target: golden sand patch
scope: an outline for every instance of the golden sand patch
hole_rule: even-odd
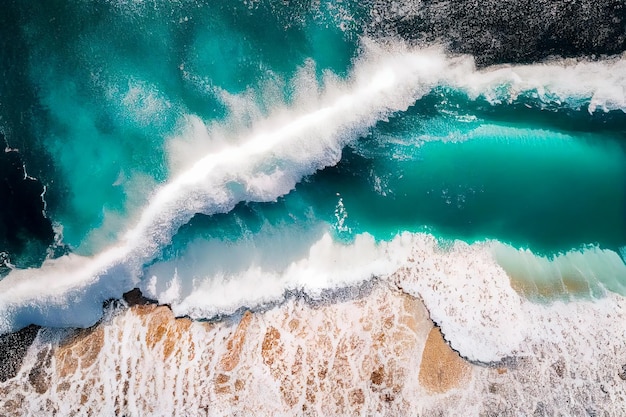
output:
[[[252,319],[252,314],[250,311],[246,311],[232,337],[228,339],[226,349],[227,347],[227,352],[221,359],[220,363],[222,371],[231,371],[236,367],[240,360],[248,328]]]
[[[81,331],[49,351],[56,369],[47,364],[45,353],[39,361],[52,375],[32,373],[29,390],[42,395],[55,394],[43,408],[53,413],[60,399],[71,408],[67,412],[79,415],[96,414],[104,402],[119,415],[130,414],[136,409],[149,414],[156,408],[183,415],[194,409],[209,410],[216,415],[272,415],[276,414],[309,415],[409,415],[414,408],[413,400],[447,391],[467,378],[471,369],[445,342],[428,317],[428,312],[418,299],[382,284],[363,298],[313,306],[301,299],[289,300],[279,307],[262,312],[246,312],[239,322],[199,323],[177,318],[167,306],[134,305],[93,328]],[[113,379],[101,380],[102,375]]]
[[[453,350],[450,347],[445,341],[438,327],[433,327],[428,335],[422,357],[419,375],[420,384],[432,393],[442,393],[459,386],[469,378],[470,369],[470,365]]]
[[[577,275],[569,276],[562,276],[560,280],[548,281],[542,281],[525,277],[518,277],[512,274],[508,274],[511,286],[517,293],[527,298],[541,297],[548,298],[558,297],[571,295],[578,296],[589,295],[591,290],[589,283],[582,277]]]
[[[57,374],[62,377],[74,374],[79,366],[84,369],[90,367],[96,360],[98,355],[104,344],[104,330],[102,326],[95,327],[78,331],[75,335],[64,342],[55,350],[55,356],[57,367]]]

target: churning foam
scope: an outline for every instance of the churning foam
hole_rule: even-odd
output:
[[[358,63],[350,80],[327,89],[314,109],[302,113],[297,108],[273,121],[270,117],[260,128],[255,128],[238,143],[206,155],[158,189],[142,212],[136,225],[125,234],[117,244],[90,258],[70,256],[47,262],[38,270],[32,269],[12,272],[0,284],[1,333],[33,323],[48,325],[89,325],[96,321],[98,316],[93,309],[87,309],[82,299],[89,299],[88,304],[99,304],[107,298],[117,296],[136,282],[143,264],[152,259],[161,246],[168,243],[173,233],[196,213],[211,214],[230,211],[238,201],[271,201],[291,190],[303,176],[338,162],[343,146],[366,128],[392,112],[404,110],[433,86],[446,66],[445,56],[433,53],[417,54],[405,50],[371,55]],[[70,314],[67,297],[70,293],[85,314]]]
[[[626,330],[625,314],[626,300],[620,295],[606,290],[606,284],[626,280],[626,266],[615,252],[593,248],[571,252],[549,259],[493,241],[472,244],[456,241],[444,248],[430,234],[403,232],[390,241],[377,241],[368,233],[357,235],[352,244],[337,243],[326,232],[303,254],[301,249],[285,256],[289,260],[279,268],[263,262],[268,243],[272,247],[289,247],[288,237],[276,242],[268,241],[262,236],[254,244],[237,243],[231,255],[241,260],[237,268],[204,273],[215,268],[212,261],[223,256],[224,252],[213,253],[218,241],[196,241],[187,250],[195,253],[194,259],[207,258],[206,264],[182,261],[189,270],[178,271],[166,262],[154,265],[149,271],[151,279],[143,283],[143,291],[161,302],[170,304],[175,314],[199,318],[235,313],[241,306],[256,307],[283,300],[286,292],[304,294],[314,299],[323,298],[326,290],[359,285],[375,276],[393,283],[406,292],[421,299],[454,348],[467,358],[483,362],[496,362],[506,357],[530,355],[533,347],[545,342],[568,344],[568,349],[576,349],[577,332],[583,332],[585,338],[604,340],[607,336],[620,337]],[[545,290],[542,294],[521,292],[515,282],[525,285],[538,285]]]
[[[496,362],[508,357],[531,356],[537,347],[547,344],[562,348],[563,354],[584,355],[586,350],[599,351],[598,347],[621,340],[626,332],[626,299],[621,295],[606,290],[602,282],[610,282],[615,279],[626,281],[626,268],[615,252],[592,248],[559,256],[549,261],[524,250],[517,250],[496,241],[491,241],[469,245],[458,241],[445,250],[439,249],[430,236],[418,238],[412,249],[411,261],[394,273],[391,279],[406,292],[422,299],[433,320],[438,324],[451,346],[468,359],[483,362]],[[577,283],[597,288],[595,293],[589,292],[583,297],[575,288],[570,294],[563,291],[545,295],[541,302],[533,301],[515,289],[512,282],[524,267],[532,269],[534,280],[550,282],[558,275],[557,283],[563,283],[562,271],[578,270]],[[503,261],[501,266],[496,259]]]
[[[482,71],[472,71],[461,78],[453,81],[452,85],[457,86],[467,91],[471,97],[482,95],[493,104],[515,100],[521,93],[529,93],[542,102],[577,108],[587,104],[590,113],[599,110],[605,111],[616,110],[626,111],[626,56],[603,61],[593,61],[569,60],[518,66],[505,65]]]
[[[195,265],[194,270],[185,272],[192,283],[185,288],[181,283],[180,272],[176,270],[173,274],[161,265],[150,268],[151,279],[146,281],[142,290],[151,297],[170,304],[176,315],[187,315],[193,318],[211,317],[221,314],[232,314],[242,306],[254,307],[282,300],[286,292],[301,293],[315,299],[323,298],[325,291],[359,284],[375,276],[387,276],[403,265],[411,251],[412,245],[408,233],[388,242],[376,242],[370,234],[358,235],[352,243],[348,245],[334,241],[329,233],[325,233],[302,253],[294,251],[291,262],[278,269],[273,265],[263,265],[262,259],[267,248],[244,245],[248,252],[248,259],[241,257],[241,263],[236,271],[219,271],[213,275],[205,273],[204,265]],[[211,255],[210,250],[216,246],[213,241],[203,241],[192,244],[192,250],[202,252],[207,258],[206,263],[210,264],[213,259],[221,254]],[[277,247],[289,247],[289,242],[282,240],[270,248],[275,252]],[[235,254],[245,251],[234,248]]]
[[[135,286],[142,275],[143,265],[152,260],[162,246],[168,244],[176,230],[196,213],[214,214],[229,211],[240,201],[272,201],[288,192],[305,176],[338,162],[342,148],[380,120],[395,112],[404,110],[436,85],[448,85],[466,90],[471,94],[488,96],[493,102],[513,99],[517,93],[528,90],[537,92],[540,100],[572,97],[588,101],[591,109],[625,109],[626,59],[603,62],[563,62],[538,66],[504,67],[477,72],[470,57],[449,57],[437,49],[410,49],[396,42],[380,46],[364,40],[362,56],[356,61],[349,80],[327,82],[309,100],[255,122],[249,132],[240,134],[237,141],[212,150],[180,171],[155,192],[134,226],[124,234],[116,244],[91,257],[72,255],[48,261],[39,269],[14,270],[0,284],[0,332],[7,332],[32,323],[55,326],[89,326],[101,315],[101,302]],[[312,268],[300,279],[318,283],[320,272]],[[326,282],[322,278],[317,287],[338,285],[334,278]],[[337,266],[327,270],[330,277]],[[190,305],[200,302],[190,297]],[[200,308],[211,312],[210,305]],[[206,292],[217,289],[204,286]],[[375,268],[366,275],[380,272]],[[302,268],[293,272],[304,273]]]

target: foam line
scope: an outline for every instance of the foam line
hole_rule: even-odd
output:
[[[540,101],[569,107],[578,108],[582,105],[588,105],[588,112],[618,110],[626,112],[626,57],[618,57],[603,61],[564,60],[538,64],[513,66],[505,65],[481,71],[472,71],[458,79],[452,80],[452,85],[464,89],[473,97],[480,95],[484,96],[493,104],[515,100],[522,93],[529,92]]]
[[[239,201],[270,201],[290,191],[303,176],[338,162],[343,146],[365,128],[392,112],[405,109],[430,88],[445,65],[444,55],[418,54],[400,51],[357,63],[354,74],[348,82],[338,85],[326,92],[315,109],[302,114],[296,108],[287,116],[286,123],[274,124],[268,119],[265,131],[254,131],[238,144],[207,155],[157,190],[135,226],[124,235],[119,243],[92,257],[69,256],[47,262],[38,270],[31,269],[11,272],[0,284],[0,332],[7,332],[24,326],[32,322],[43,325],[91,325],[97,319],[94,314],[78,314],[68,322],[64,322],[68,308],[66,296],[70,293],[96,302],[116,296],[139,278],[141,265],[153,258],[160,246],[167,243],[178,228],[198,212],[209,214],[229,211]],[[45,282],[47,287],[42,291],[41,284]],[[31,308],[36,305],[45,307]]]
[[[509,86],[500,98],[504,100],[525,89],[553,92],[544,96],[552,100],[556,94],[566,97],[583,97],[590,101],[590,108],[624,108],[625,59],[592,63],[557,63],[540,66],[510,67],[477,71],[470,57],[448,57],[439,49],[413,50],[395,42],[380,46],[364,40],[362,54],[348,80],[330,82],[321,89],[322,93],[306,102],[257,122],[236,144],[208,153],[171,179],[156,191],[132,228],[126,232],[116,244],[91,257],[69,256],[46,262],[40,269],[14,270],[0,282],[0,334],[32,323],[54,326],[89,326],[99,318],[102,300],[117,296],[138,282],[143,266],[157,254],[160,247],[168,243],[178,228],[198,212],[209,214],[228,212],[240,201],[272,201],[288,192],[305,176],[338,162],[342,148],[377,122],[395,112],[404,110],[437,85],[446,84],[478,94],[495,94],[503,83]]]
[[[304,294],[313,299],[321,299],[332,289],[358,286],[375,276],[393,283],[405,291],[423,300],[434,321],[439,325],[454,348],[470,359],[482,362],[497,362],[508,356],[530,355],[532,347],[547,342],[575,344],[577,330],[589,335],[597,333],[594,323],[604,323],[600,328],[618,338],[626,329],[626,324],[614,318],[624,307],[623,286],[620,293],[608,291],[605,284],[626,279],[626,266],[615,252],[592,247],[581,251],[574,251],[549,259],[493,241],[472,244],[456,241],[443,250],[432,235],[403,232],[390,241],[377,242],[370,234],[359,234],[351,244],[337,243],[327,232],[312,243],[308,251],[287,254],[288,263],[276,269],[274,262],[260,262],[278,247],[289,247],[292,237],[283,235],[276,240],[267,239],[262,231],[252,244],[236,243],[230,254],[214,252],[219,242],[196,240],[187,250],[195,253],[194,259],[207,258],[206,262],[190,262],[182,255],[185,271],[177,271],[177,260],[155,265],[150,271],[151,279],[143,282],[143,292],[163,303],[169,303],[176,315],[202,318],[233,314],[242,306],[254,308],[282,301],[286,292]],[[555,294],[544,293],[544,299],[530,298],[515,289],[513,282],[524,278],[530,286],[539,281]],[[231,256],[238,260],[236,269],[215,271],[215,258]],[[567,272],[580,274],[567,278],[577,285],[565,283]],[[572,318],[579,318],[574,326],[565,325]],[[596,290],[580,293],[582,287]],[[520,277],[521,273],[529,273],[530,277]]]

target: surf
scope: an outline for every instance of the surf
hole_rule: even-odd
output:
[[[379,44],[364,39],[361,54],[346,82],[329,76],[317,95],[311,94],[291,108],[277,109],[275,113],[255,121],[247,132],[239,132],[234,143],[227,143],[194,161],[155,190],[148,199],[148,203],[135,217],[133,226],[121,234],[117,243],[91,256],[70,255],[47,261],[38,269],[14,270],[0,282],[1,332],[8,332],[32,323],[61,326],[90,326],[101,316],[101,302],[131,288],[141,280],[143,268],[186,222],[196,213],[211,215],[230,211],[239,202],[269,202],[291,191],[299,181],[325,167],[337,164],[345,145],[356,140],[378,122],[397,112],[403,112],[436,86],[445,85],[466,91],[472,97],[485,97],[493,105],[513,100],[522,92],[529,91],[541,102],[558,100],[578,106],[582,99],[591,109],[622,109],[624,98],[619,96],[625,81],[618,71],[609,72],[613,77],[599,76],[607,68],[622,68],[624,60],[601,62],[563,62],[533,66],[475,69],[472,58],[464,56],[450,57],[440,49],[416,49],[394,42]],[[199,127],[192,131],[208,138],[206,127],[191,117]],[[68,308],[67,299],[77,300],[73,307]],[[44,279],[47,284],[42,292],[39,285]],[[293,83],[302,85],[305,80],[300,79]]]

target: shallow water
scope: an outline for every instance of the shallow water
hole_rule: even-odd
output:
[[[71,1],[32,5],[10,1],[2,29],[3,41],[0,125],[10,147],[18,149],[28,172],[45,186],[45,214],[53,224],[54,235],[21,234],[18,249],[1,247],[0,332],[12,331],[33,323],[55,327],[90,326],[102,316],[102,302],[137,286],[181,315],[204,319],[282,301],[285,293],[302,292],[313,298],[378,277],[387,279],[416,260],[427,266],[425,275],[459,291],[483,270],[498,285],[482,287],[484,292],[517,290],[532,301],[577,303],[623,295],[626,282],[623,254],[626,243],[626,61],[623,56],[553,58],[525,65],[502,63],[505,57],[452,54],[471,50],[442,39],[411,43],[375,19],[384,4],[347,2],[301,3],[230,1]],[[472,358],[479,338],[459,333],[454,313],[432,312],[460,353]],[[514,345],[496,345],[480,360],[495,360],[514,351]],[[479,312],[481,306],[447,300],[449,308]],[[430,309],[438,297],[415,289]],[[484,314],[511,313],[505,303]],[[461,271],[475,257],[480,269]],[[585,48],[563,52],[568,57],[588,52]]]

